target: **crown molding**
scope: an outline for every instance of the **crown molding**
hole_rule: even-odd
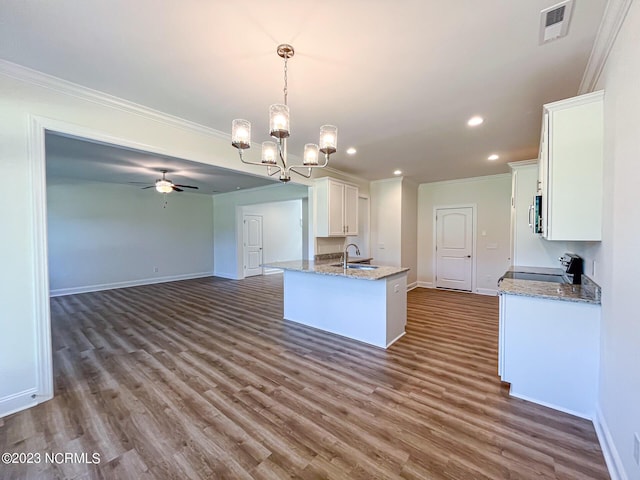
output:
[[[230,143],[231,139],[230,133],[223,132],[186,119],[169,114],[87,87],[2,59],[0,59],[0,74],[13,78],[26,83],[104,106],[140,116],[147,119],[185,130],[215,137]],[[368,180],[328,167],[324,169],[340,176],[364,183],[368,183]],[[261,145],[253,143],[259,149]],[[295,160],[298,156],[290,155]]]
[[[369,180],[357,176],[352,174],[341,171],[332,167],[327,166],[322,169],[323,170],[345,178],[350,179],[353,181],[362,183],[366,184],[369,183]],[[320,178],[322,177],[318,177],[316,178]]]
[[[532,160],[525,160],[512,162],[508,162],[508,166],[512,169],[525,166],[537,165],[539,160],[535,159],[530,159]]]
[[[601,75],[615,41],[625,19],[633,0],[609,0],[606,7],[588,62],[579,87],[578,94],[588,93],[594,91]]]
[[[370,182],[371,185],[376,184],[386,183],[397,182],[402,183],[403,176],[395,176],[383,179],[375,180]]]
[[[485,181],[496,180],[502,178],[511,178],[511,173],[503,173],[501,174],[496,174],[483,176],[471,177],[456,179],[424,183],[419,184],[419,188],[424,188],[432,186],[439,186],[453,184],[468,183],[481,181]]]
[[[29,68],[0,58],[0,74],[13,78],[26,83],[97,104],[139,116],[174,127],[215,137],[230,142],[230,134],[169,114],[99,91],[47,74]]]

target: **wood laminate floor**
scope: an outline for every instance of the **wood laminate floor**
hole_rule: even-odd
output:
[[[386,351],[282,320],[282,276],[274,275],[237,281],[209,278],[53,298],[51,302],[55,387],[55,399],[0,420],[0,452],[49,454],[71,452],[88,454],[71,462],[44,462],[28,465],[0,465],[0,479],[59,478],[102,479],[280,479],[285,478],[318,479],[608,479],[601,451],[591,422],[507,396],[497,376],[498,298],[419,288],[408,293],[408,334]],[[309,308],[321,308],[324,299],[309,297]],[[99,464],[78,462],[93,460],[92,454],[99,454]]]

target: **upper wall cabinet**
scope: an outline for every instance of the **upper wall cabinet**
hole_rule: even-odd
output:
[[[540,192],[542,196],[543,237],[549,240],[578,241],[599,241],[602,237],[603,167],[603,90],[592,93],[545,105],[539,162],[539,174]]]
[[[315,185],[316,215],[316,235],[320,237],[341,236],[352,236],[358,235],[358,187],[326,177],[316,181]]]

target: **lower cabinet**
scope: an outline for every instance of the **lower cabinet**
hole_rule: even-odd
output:
[[[502,293],[500,299],[499,349],[498,371],[503,381],[510,383],[511,395],[585,418],[594,418],[597,398],[600,345],[600,305],[581,302],[575,302],[506,294]]]

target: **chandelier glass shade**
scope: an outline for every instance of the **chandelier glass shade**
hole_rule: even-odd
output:
[[[274,175],[280,173],[279,180],[286,183],[291,179],[290,171],[309,179],[313,168],[322,168],[328,166],[329,156],[337,151],[337,127],[332,125],[323,125],[320,129],[319,144],[308,143],[304,147],[302,165],[290,165],[287,160],[287,139],[290,135],[290,114],[287,102],[288,87],[287,80],[287,60],[295,55],[292,45],[282,44],[277,47],[277,54],[284,59],[284,104],[274,104],[269,107],[269,134],[276,141],[266,141],[262,143],[261,161],[257,163],[243,159],[243,151],[251,147],[251,123],[243,119],[235,119],[232,123],[232,145],[238,149],[240,160],[246,164],[266,166],[268,175]],[[325,157],[320,164],[320,153]]]

